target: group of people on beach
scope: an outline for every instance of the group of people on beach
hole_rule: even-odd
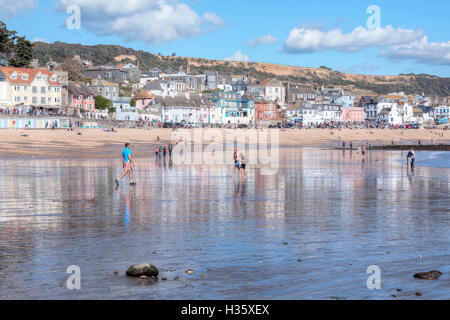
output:
[[[122,152],[122,166],[124,170],[119,178],[115,179],[115,184],[119,185],[121,180],[127,175],[129,175],[130,181],[130,185],[135,185],[133,178],[134,167],[135,165],[130,147],[130,143],[126,143],[124,148]],[[247,178],[246,167],[246,161],[245,156],[243,152],[239,152],[236,147],[234,150],[233,160],[234,164],[232,178],[234,179],[236,175],[236,172],[239,172],[239,176],[240,180]],[[169,157],[171,157],[173,148],[172,143],[167,146],[168,147],[160,145],[155,148],[155,154],[157,158],[161,159],[167,155],[167,149],[169,153]]]
[[[166,158],[168,152],[170,159],[172,156],[173,148],[172,144],[167,145],[169,146],[161,146],[163,145],[156,146],[154,151],[155,153],[156,159],[160,158],[158,159]]]

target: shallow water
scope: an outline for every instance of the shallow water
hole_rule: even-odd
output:
[[[292,149],[282,151],[280,172],[274,176],[262,176],[259,170],[250,166],[248,180],[242,184],[230,180],[230,166],[161,166],[152,160],[139,160],[136,171],[137,186],[132,188],[125,184],[116,189],[114,179],[121,171],[117,161],[96,160],[80,161],[23,159],[19,160],[0,160],[0,168],[4,174],[0,182],[0,299],[7,299],[450,299],[450,218],[450,170],[448,166],[448,153],[418,153],[417,169],[412,176],[408,175],[401,152],[372,152],[364,163],[358,160],[355,152],[313,149]],[[124,273],[131,264],[149,262],[160,268],[160,280],[156,282],[125,277]],[[81,268],[81,290],[68,290],[66,268],[74,264]],[[381,290],[368,290],[366,282],[369,275],[366,271],[371,264],[381,268]],[[412,278],[415,273],[435,269],[445,273],[439,281],[421,281]],[[184,272],[188,269],[196,270],[192,277]],[[417,291],[424,293],[421,298],[414,296]]]

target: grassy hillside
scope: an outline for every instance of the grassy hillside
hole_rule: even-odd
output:
[[[43,62],[53,59],[54,61],[61,62],[66,58],[79,55],[84,59],[92,60],[96,66],[113,62],[114,58],[120,55],[128,55],[135,56],[139,61],[141,69],[145,71],[154,68],[170,68],[177,70],[182,66],[185,71],[188,63],[192,72],[201,72],[209,70],[214,70],[224,75],[230,75],[249,74],[253,77],[260,80],[268,78],[275,77],[283,81],[288,81],[293,85],[297,84],[305,87],[338,86],[357,94],[385,94],[402,91],[408,94],[419,94],[424,93],[431,96],[450,97],[450,78],[442,78],[425,74],[413,74],[394,76],[377,76],[350,74],[338,72],[325,67],[317,68],[309,68],[288,66],[265,63],[237,62],[170,56],[160,56],[140,50],[136,50],[116,45],[101,45],[89,46],[78,44],[69,44],[61,42],[56,42],[52,44],[37,41],[34,45],[34,57]]]

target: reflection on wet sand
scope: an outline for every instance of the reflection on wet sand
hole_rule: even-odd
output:
[[[449,279],[444,276],[439,282],[426,283],[414,281],[410,276],[418,271],[437,269],[448,275],[449,247],[450,170],[419,166],[409,175],[401,153],[384,151],[368,153],[363,162],[356,152],[313,149],[286,149],[281,152],[279,173],[272,176],[263,175],[260,168],[249,168],[247,180],[231,179],[232,166],[175,166],[170,159],[140,159],[136,163],[136,186],[115,186],[114,179],[121,171],[120,163],[108,160],[73,161],[67,160],[0,160],[0,167],[5,174],[0,183],[0,298],[179,299],[305,299],[329,299],[333,297],[352,299],[389,299],[394,289],[402,288],[406,298],[415,298],[408,293],[424,292],[423,298],[450,299]],[[169,281],[157,283],[149,287],[122,276],[114,277],[114,270],[125,271],[130,264],[147,261],[155,264]],[[82,271],[82,290],[74,293],[64,287],[68,265],[79,265]],[[383,273],[383,286],[381,291],[369,291],[366,286],[366,267],[379,264]],[[183,272],[189,268],[207,274],[205,278],[190,277]]]

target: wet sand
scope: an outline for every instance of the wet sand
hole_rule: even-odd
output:
[[[230,179],[231,166],[176,166],[170,163],[147,158],[138,159],[136,166],[137,187],[131,188],[124,183],[116,189],[113,180],[121,171],[118,161],[107,159],[70,160],[66,159],[0,159],[0,168],[4,174],[0,182],[0,299],[355,299],[450,299],[450,243],[448,238],[450,222],[450,170],[435,165],[448,163],[448,153],[417,153],[417,170],[409,177],[402,152],[388,151],[371,152],[364,163],[357,159],[355,152],[306,148],[282,149],[279,173],[272,176],[262,176],[258,168],[249,167],[247,181],[242,183]],[[149,262],[160,268],[160,280],[156,282],[125,277],[125,271],[131,264]],[[71,291],[66,288],[66,267],[77,264],[81,269],[81,291]],[[382,290],[369,290],[366,284],[368,277],[367,266],[378,265],[382,273]],[[437,269],[445,274],[437,281],[423,281],[412,278],[415,273]],[[190,268],[196,271],[191,277],[184,272]],[[422,297],[414,295],[420,290]]]
[[[157,137],[160,137],[162,143],[166,144],[173,140],[174,131],[167,129],[142,130],[138,129],[120,129],[115,133],[105,132],[99,129],[84,129],[72,131],[62,130],[12,130],[0,130],[0,149],[5,151],[7,156],[19,156],[17,155],[40,157],[71,158],[110,158],[117,157],[117,150],[123,147],[126,142],[132,143],[135,147],[136,155],[142,157],[150,155],[157,141]],[[398,144],[417,144],[420,139],[423,144],[431,144],[432,139],[437,144],[443,143],[450,144],[450,131],[435,130],[348,130],[304,129],[289,129],[285,131],[278,131],[280,146],[304,147],[306,146],[341,147],[342,141],[347,141],[347,146],[351,140],[356,147],[362,143],[370,143],[374,145],[391,145],[392,141]],[[244,135],[248,130],[229,130],[228,134]],[[227,134],[225,129],[219,129],[225,138]],[[27,133],[29,137],[22,137],[20,133]],[[267,129],[261,132],[267,134]],[[79,131],[83,135],[76,135]],[[444,132],[444,137],[440,136]]]

